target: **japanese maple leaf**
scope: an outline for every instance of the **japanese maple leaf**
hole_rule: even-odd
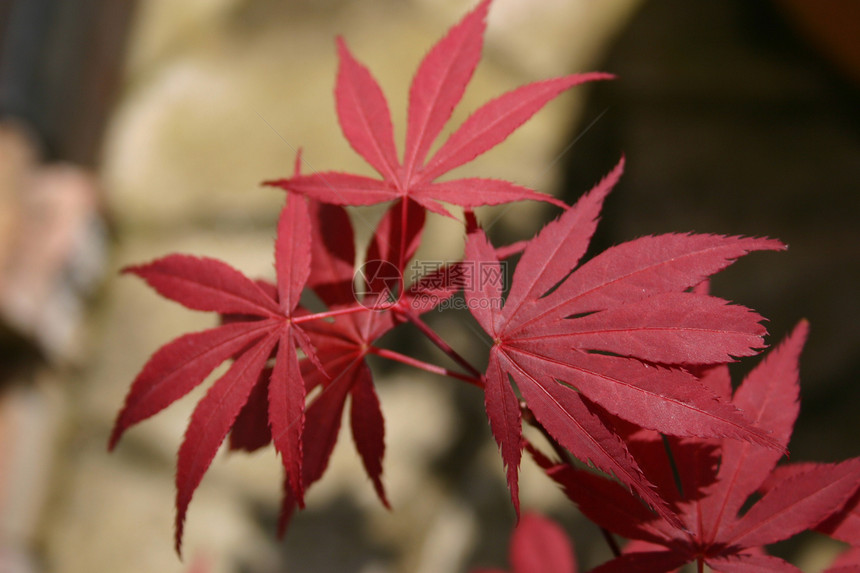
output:
[[[701,448],[691,447],[697,440],[687,439],[687,448],[678,448],[676,442],[669,441],[677,474],[674,480],[669,469],[672,465],[659,439],[653,436],[629,445],[665,499],[671,499],[681,522],[680,526],[648,513],[640,503],[616,483],[564,464],[546,468],[550,476],[563,485],[567,494],[591,520],[605,528],[635,540],[625,548],[625,554],[594,570],[598,573],[641,571],[656,573],[673,571],[687,563],[707,564],[712,570],[727,573],[753,571],[800,571],[784,561],[763,552],[762,547],[810,529],[844,506],[860,482],[860,458],[836,464],[807,464],[784,471],[773,471],[781,453],[754,443],[725,439],[719,441],[720,457],[718,465],[702,464],[714,442],[700,439]],[[776,349],[748,375],[731,400],[760,424],[771,429],[773,438],[786,446],[798,412],[798,358],[807,333],[805,321]],[[706,377],[719,393],[732,393],[726,373]],[[750,497],[766,480],[770,484],[764,495],[745,512],[740,511]],[[538,462],[546,467],[545,459]]]
[[[308,394],[318,387],[322,389],[307,406],[303,440],[303,489],[307,488],[322,477],[336,443],[347,399],[350,399],[349,416],[351,429],[357,451],[383,505],[389,507],[382,481],[382,462],[385,448],[384,439],[384,421],[377,395],[374,389],[371,370],[366,361],[369,344],[393,326],[393,314],[369,311],[334,318],[334,323],[316,321],[308,324],[308,334],[314,345],[319,347],[318,356],[325,369],[332,372],[332,378],[328,378],[310,364],[305,364],[308,373],[305,377]],[[285,493],[278,531],[283,534],[299,501],[289,484],[285,484]]]
[[[270,290],[219,260],[182,255],[170,255],[147,264],[129,267],[123,270],[141,277],[161,295],[194,310],[210,311],[239,318],[211,329],[181,336],[157,350],[136,377],[119,414],[108,445],[111,450],[129,427],[157,413],[195,388],[219,365],[229,359],[234,359],[226,373],[216,380],[194,411],[178,454],[176,481],[176,550],[180,552],[185,514],[193,493],[241,411],[248,402],[265,403],[276,450],[280,453],[292,492],[301,500],[303,496],[302,477],[302,431],[304,424],[305,384],[302,379],[296,347],[300,346],[309,356],[314,354],[307,336],[295,321],[300,314],[299,298],[309,274],[311,262],[310,223],[306,202],[300,195],[289,195],[280,216],[275,250],[276,286]],[[265,397],[253,392],[262,375],[267,380]],[[273,369],[265,369],[271,356],[276,357]],[[247,440],[259,439],[246,435]]]
[[[344,135],[354,150],[380,174],[382,179],[338,172],[322,172],[266,182],[270,185],[305,194],[323,202],[344,205],[368,205],[396,199],[410,199],[437,213],[448,214],[439,200],[469,208],[529,199],[546,201],[565,207],[562,202],[524,187],[502,180],[479,178],[467,178],[436,182],[440,176],[472,160],[500,143],[546,104],[567,89],[584,82],[611,78],[609,74],[593,73],[566,76],[529,84],[509,92],[483,105],[468,118],[428,160],[428,152],[462,97],[480,58],[490,0],[484,0],[431,49],[420,64],[410,87],[405,149],[402,161],[398,159],[388,104],[380,87],[369,71],[352,56],[343,40],[338,40],[339,68],[335,92],[338,119]]]
[[[857,564],[860,565],[860,484],[858,484],[858,488],[844,506],[816,527],[816,531],[827,534],[836,539],[851,544],[856,550]]]
[[[306,284],[330,310],[350,308],[360,311],[333,317],[330,321],[315,320],[304,323],[303,328],[314,349],[320,368],[307,359],[301,359],[300,364],[307,396],[320,389],[306,407],[304,430],[302,436],[302,489],[305,490],[322,477],[336,442],[347,402],[350,398],[350,424],[356,447],[366,470],[382,503],[389,506],[381,479],[384,448],[384,421],[366,358],[374,341],[399,323],[394,313],[375,312],[378,303],[371,294],[358,304],[353,285],[355,253],[353,228],[349,216],[342,207],[310,201],[310,222],[311,265]],[[255,450],[266,445],[271,439],[267,401],[269,377],[264,371],[233,426],[230,436],[231,449]],[[392,227],[397,227],[400,210],[392,208],[380,222],[369,246],[366,258],[388,255],[399,247],[387,241]],[[289,483],[285,483],[285,492],[278,532],[284,533],[297,505],[302,505]],[[260,282],[260,286],[276,297],[275,286]],[[410,257],[416,245],[408,246],[406,252]],[[365,284],[366,291],[374,285]]]
[[[484,382],[486,408],[491,428],[502,454],[514,502],[517,506],[517,474],[522,448],[520,403],[512,382],[540,425],[572,454],[617,477],[669,518],[662,502],[597,406],[616,416],[669,435],[731,437],[779,447],[774,440],[687,371],[676,367],[727,362],[736,356],[752,355],[763,343],[759,315],[718,298],[687,291],[749,251],[784,249],[779,241],[755,238],[674,234],[643,237],[609,249],[573,271],[586,249],[604,198],[620,176],[623,164],[619,164],[604,180],[527,244],[515,269],[509,293],[501,307],[502,288],[497,254],[480,229],[468,236],[464,260],[480,271],[465,293],[468,308],[493,341]]]
[[[533,513],[524,513],[512,535],[510,543],[510,553],[511,573],[576,573],[577,569],[574,552],[565,532],[557,525],[548,519]],[[503,571],[495,569],[475,569],[471,573],[504,573]]]
[[[357,303],[353,285],[355,253],[353,229],[348,215],[342,207],[311,201],[312,237],[312,265],[307,284],[331,310],[358,306],[361,311],[334,317],[332,322],[322,321],[308,322],[304,327],[323,368],[331,377],[321,375],[320,370],[307,363],[306,390],[309,394],[319,386],[321,390],[307,406],[305,427],[303,435],[303,487],[307,488],[323,475],[336,442],[347,398],[350,399],[350,425],[357,451],[382,503],[389,507],[381,477],[384,452],[384,421],[366,357],[371,353],[373,342],[398,324],[395,313],[374,311],[378,304],[371,283],[364,286],[369,295]],[[389,234],[399,236],[390,229],[399,225],[400,209],[392,209],[379,223],[365,258],[371,260],[382,260],[400,250],[398,245],[388,242]],[[286,487],[279,526],[280,532],[284,532],[299,500],[290,487]],[[413,254],[418,241],[410,241],[405,250],[407,258]],[[419,232],[420,224],[409,227]]]
[[[835,539],[850,545],[834,562],[824,573],[844,573],[860,571],[860,477],[857,477],[853,493],[843,505],[814,527],[814,531],[826,534]],[[768,477],[758,490],[758,494],[766,494],[787,480],[802,479],[802,475],[816,468],[818,464],[812,463],[794,463],[777,467]]]

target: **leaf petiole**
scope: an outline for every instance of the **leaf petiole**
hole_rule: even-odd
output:
[[[359,305],[343,308],[300,316],[296,316],[292,318],[292,322],[298,324],[311,321],[351,314],[358,312],[370,310],[366,307]]]
[[[482,377],[482,373],[473,366],[446,342],[434,331],[417,315],[405,309],[399,308],[398,311],[410,322],[414,325],[434,344],[458,364],[468,371],[473,377],[479,379]]]
[[[454,378],[468,383],[483,389],[483,383],[480,377],[476,377],[464,374],[436,365],[419,360],[392,350],[372,346],[368,348],[368,353],[374,354],[383,358],[395,361],[436,374]]]

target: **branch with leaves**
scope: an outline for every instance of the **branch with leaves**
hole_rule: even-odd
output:
[[[404,157],[398,158],[387,100],[372,75],[339,38],[335,109],[345,138],[382,178],[335,172],[302,174],[300,153],[292,176],[266,182],[286,192],[274,247],[276,282],[253,280],[218,260],[176,254],[124,269],[146,281],[156,292],[193,310],[217,313],[220,325],[176,338],[155,352],[133,382],[110,439],[112,449],[129,428],[164,409],[199,385],[224,361],[231,364],[196,406],[178,454],[175,546],[181,551],[184,521],[192,496],[225,439],[231,450],[253,451],[272,443],[283,461],[285,491],[280,523],[282,534],[308,489],[325,474],[346,406],[357,452],[382,504],[389,507],[383,482],[384,418],[367,357],[374,355],[482,388],[488,421],[500,451],[514,510],[519,513],[518,474],[524,448],[590,519],[608,531],[634,540],[598,571],[671,571],[689,562],[726,572],[795,570],[762,552],[761,547],[815,526],[856,544],[856,502],[860,471],[857,459],[839,464],[774,466],[786,451],[797,408],[796,362],[806,333],[805,323],[732,393],[725,364],[761,351],[766,333],[758,313],[706,293],[706,280],[750,252],[784,250],[782,242],[766,238],[692,234],[648,236],[615,246],[583,262],[605,198],[622,176],[624,160],[572,206],[514,183],[488,178],[438,179],[495,147],[559,94],[582,83],[612,78],[602,73],[579,74],[536,82],[504,94],[477,109],[433,154],[429,152],[460,101],[480,58],[490,0],[484,0],[427,53],[410,85]],[[539,200],[558,206],[560,214],[530,239],[505,248],[492,245],[472,209],[524,200]],[[421,242],[427,213],[452,217],[444,203],[465,207],[463,259],[445,264],[407,285],[403,277]],[[526,515],[513,539],[512,562],[517,573],[548,570],[575,571],[575,564],[558,531],[538,517]],[[458,295],[492,342],[485,370],[478,370],[420,318]],[[408,322],[457,363],[455,371],[378,345],[380,338]],[[346,206],[389,202],[357,269],[354,232]],[[562,458],[555,462],[523,439],[523,421],[538,426]],[[502,262],[520,253],[509,288],[503,284]],[[304,291],[311,290],[326,308],[315,313],[300,302]],[[529,558],[530,540],[544,536],[547,554]],[[765,494],[747,513],[738,514],[745,500],[757,490]],[[602,473],[574,466],[574,458]]]

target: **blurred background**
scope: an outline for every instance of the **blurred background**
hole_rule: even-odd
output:
[[[257,182],[289,174],[298,147],[313,168],[371,173],[343,139],[334,117],[335,36],[344,35],[355,55],[372,69],[389,99],[398,141],[402,141],[409,79],[425,51],[474,4],[463,0],[186,0],[6,0],[0,4],[0,573],[129,571],[451,573],[479,566],[507,567],[507,540],[514,521],[496,448],[486,424],[481,393],[441,378],[380,365],[379,391],[386,422],[385,482],[395,511],[380,508],[347,435],[342,436],[327,475],[315,487],[284,542],[275,537],[282,471],[273,451],[218,456],[190,504],[183,564],[172,551],[175,453],[200,390],[130,431],[113,454],[106,451],[108,433],[132,379],[151,353],[178,334],[211,326],[212,319],[163,300],[133,278],[118,276],[117,269],[176,251],[222,258],[251,276],[272,276],[272,238],[282,194]],[[802,408],[791,449],[793,461],[835,461],[860,454],[860,351],[860,39],[860,5],[853,1],[727,0],[700,4],[678,0],[497,0],[491,9],[484,58],[451,125],[488,99],[526,82],[595,68],[615,73],[619,80],[578,88],[549,105],[504,144],[460,170],[459,174],[501,177],[574,201],[626,154],[627,173],[608,201],[593,251],[646,234],[687,231],[776,236],[791,245],[787,253],[752,254],[714,280],[714,293],[762,312],[775,343],[804,316],[813,326],[801,366]],[[582,520],[548,480],[524,463],[522,506],[550,514],[572,533],[582,568],[599,563],[610,554],[595,528]],[[556,213],[540,205],[523,204],[480,213],[500,243],[528,237]],[[818,535],[773,548],[808,572],[824,567],[839,546]],[[428,224],[433,237],[417,256],[427,260],[456,258],[462,249],[458,224],[432,217]],[[455,315],[429,317],[446,339],[466,353],[481,344]],[[419,343],[411,350],[433,361],[441,358]],[[739,377],[754,361],[737,365]]]

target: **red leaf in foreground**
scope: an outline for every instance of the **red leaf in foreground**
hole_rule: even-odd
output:
[[[595,570],[600,573],[635,570],[633,563],[651,561],[668,564],[650,570],[671,571],[688,562],[707,563],[713,570],[726,572],[767,571],[798,571],[794,567],[778,558],[765,555],[760,548],[816,526],[830,516],[837,515],[860,484],[860,458],[836,464],[799,464],[773,470],[778,454],[760,445],[725,439],[721,442],[723,460],[715,481],[705,473],[682,469],[683,496],[676,491],[676,485],[660,479],[656,482],[665,498],[677,500],[681,527],[659,517],[643,520],[634,498],[603,477],[593,476],[583,479],[582,472],[563,464],[552,465],[539,455],[538,460],[550,476],[564,486],[566,494],[595,522],[610,530],[650,544],[651,550],[644,549],[641,543],[634,546],[636,552],[620,557]],[[743,405],[747,413],[758,421],[773,424],[776,439],[786,444],[797,413],[797,361],[806,336],[807,326],[803,321],[793,333],[748,375],[733,397],[735,406]],[[766,493],[743,515],[737,514],[745,501],[767,479]],[[652,436],[654,453],[661,449],[660,438]],[[712,441],[698,440],[703,449],[711,448]],[[697,438],[687,438],[687,449],[696,445]],[[668,468],[671,463],[664,450],[663,466]],[[605,504],[610,510],[600,512],[597,503]],[[651,454],[649,464],[656,464],[658,456]],[[637,523],[631,525],[624,516],[632,516]],[[676,465],[682,463],[678,456],[674,456]],[[683,457],[692,459],[690,452]]]
[[[275,244],[275,268],[277,276],[278,302],[283,315],[289,315],[298,306],[301,293],[307,281],[311,269],[310,221],[307,203],[302,197],[288,194],[287,201],[278,220],[277,240]]]
[[[367,250],[365,261],[365,266],[374,261],[382,261],[396,267],[402,275],[405,270],[406,263],[411,259],[418,247],[421,238],[426,216],[424,209],[412,200],[407,199],[394,202],[378,224]]]
[[[404,163],[410,172],[423,163],[431,146],[449,119],[454,109],[461,99],[480,59],[490,0],[484,0],[469,13],[442,38],[428,53],[421,62],[410,87],[405,159]]]
[[[356,446],[366,471],[373,483],[376,493],[385,506],[389,506],[381,479],[382,471],[382,462],[385,450],[384,435],[384,422],[378,397],[373,386],[370,370],[366,363],[361,363],[356,367],[357,371],[350,395],[351,399],[350,417],[351,423],[351,428]]]
[[[361,307],[361,311],[335,317],[331,322],[319,321],[304,323],[304,330],[313,346],[324,371],[331,374],[331,378],[321,375],[304,360],[302,366],[306,394],[320,387],[320,391],[307,406],[304,431],[302,437],[302,489],[306,489],[322,477],[336,442],[347,399],[351,400],[349,412],[351,428],[357,451],[383,505],[389,507],[382,480],[382,462],[384,455],[384,421],[366,357],[373,342],[396,325],[393,314]],[[355,305],[352,289],[353,265],[344,263],[354,255],[352,226],[343,207],[311,203],[312,225],[314,237],[341,236],[343,243],[331,244],[324,241],[314,244],[314,262],[307,282],[330,310]],[[400,209],[390,209],[381,222],[364,258],[395,256],[385,238],[393,236],[399,241],[399,234],[394,231],[404,221],[410,231],[406,236],[420,233],[424,213],[410,206],[403,220]],[[281,535],[285,532],[296,506],[301,504],[292,485],[286,482],[279,527]]]
[[[353,290],[353,277],[355,261],[355,251],[353,241],[353,229],[348,215],[344,209],[338,206],[311,201],[309,210],[313,223],[311,229],[311,266],[307,286],[313,289],[329,306],[348,305],[355,301]]]
[[[226,374],[216,382],[194,410],[178,455],[176,481],[177,489],[176,504],[177,508],[175,537],[176,551],[180,553],[185,515],[193,493],[197,487],[233,423],[247,400],[256,381],[257,375],[264,366],[277,340],[277,334],[270,334],[247,351],[235,361]]]
[[[118,415],[109,443],[109,449],[113,449],[125,431],[131,426],[157,413],[189,392],[198,385],[220,364],[250,344],[263,337],[273,327],[269,321],[262,321],[250,325],[246,323],[228,324],[205,331],[182,336],[160,348],[149,360],[137,376],[126,398],[125,405]]]
[[[528,443],[528,450],[537,463],[549,476],[563,487],[566,494],[576,501],[581,512],[587,517],[620,535],[630,538],[659,542],[661,538],[659,531],[654,531],[650,524],[654,519],[654,514],[617,481],[608,480],[592,472],[575,468],[571,465],[554,463]],[[587,492],[587,495],[576,495],[580,492]],[[594,518],[599,515],[599,522]]]
[[[860,459],[855,459],[837,464],[821,464],[778,484],[766,494],[723,535],[728,544],[752,547],[774,543],[817,525],[844,504],[860,483]]]
[[[800,573],[801,570],[777,557],[766,555],[745,554],[741,553],[736,555],[716,557],[707,561],[712,570],[723,573]]]
[[[487,103],[472,114],[428,160],[427,154],[462,97],[480,58],[490,0],[484,0],[431,49],[420,64],[410,87],[408,118],[403,163],[397,160],[388,103],[372,74],[352,56],[342,39],[338,40],[339,69],[335,91],[338,118],[343,134],[353,148],[382,176],[381,180],[363,176],[333,172],[324,172],[270,181],[265,184],[304,194],[320,201],[342,205],[367,205],[397,199],[410,199],[432,211],[447,214],[439,200],[469,208],[525,200],[547,201],[564,208],[565,204],[551,197],[511,183],[489,179],[458,179],[434,184],[437,178],[496,146],[559,94],[581,83],[612,78],[607,74],[596,73],[573,75],[533,83],[511,91]]]
[[[533,513],[526,513],[521,518],[511,537],[510,548],[511,573],[576,573],[577,569],[574,552],[566,534],[559,526],[550,520]],[[471,573],[504,573],[497,570],[475,569]]]
[[[332,323],[320,321],[307,324],[307,332],[315,347],[319,349],[319,358],[325,370],[332,373],[331,380],[314,372],[304,376],[308,382],[307,393],[320,385],[321,391],[307,407],[303,441],[302,490],[306,489],[322,477],[336,442],[347,397],[351,397],[350,422],[356,447],[367,472],[382,503],[388,508],[388,503],[381,479],[384,450],[384,423],[376,394],[373,388],[370,370],[365,360],[370,342],[380,336],[394,325],[390,314],[369,310],[338,317]],[[285,492],[278,532],[285,532],[295,508],[301,502],[288,482]]]
[[[500,364],[496,354],[491,354],[484,383],[485,405],[491,429],[501,452],[503,461],[507,474],[507,481],[511,494],[515,509],[519,514],[518,481],[518,472],[523,444],[519,403],[515,394]]]
[[[194,310],[218,312],[222,314],[236,314],[266,316],[276,316],[279,308],[270,297],[254,282],[235,269],[220,261],[214,259],[175,254],[161,258],[148,264],[127,267],[121,272],[134,274],[142,278],[161,295]]]
[[[512,537],[510,554],[511,564],[515,573],[576,573],[576,569],[574,554],[566,535],[562,529],[552,522],[533,514],[526,514],[516,528]]]
[[[634,552],[625,554],[592,570],[591,573],[668,573],[676,571],[689,560],[669,551],[655,551],[653,552]]]
[[[304,413],[305,391],[304,384],[296,384],[295,380],[302,380],[298,358],[295,352],[296,344],[288,330],[280,333],[280,342],[277,349],[276,360],[268,388],[270,429],[275,448],[281,455],[292,490],[296,493],[299,503],[303,504],[302,493],[304,489],[301,476],[302,457],[301,436],[304,425]]]
[[[545,317],[581,315],[614,307],[622,303],[629,304],[660,293],[685,291],[699,284],[710,276],[724,269],[740,257],[754,251],[769,250],[785,250],[785,245],[773,239],[711,235],[668,234],[656,236],[646,236],[609,248],[584,264],[552,293],[545,295],[540,305],[524,310],[509,318],[509,329],[522,328]]]
[[[808,325],[803,321],[791,336],[772,352],[752,371],[734,394],[733,402],[759,424],[770,429],[774,438],[787,448],[799,408],[799,383],[798,360],[808,334]],[[770,475],[782,455],[778,451],[768,450],[750,444],[737,442],[722,443],[721,463],[717,482],[706,499],[701,502],[700,513],[703,519],[703,526],[706,536],[713,537],[719,533],[718,528],[725,527],[724,518],[737,515],[745,501]]]
[[[231,439],[231,447],[253,449],[269,438],[267,430],[257,419],[262,417],[271,421],[276,449],[281,453],[289,481],[300,504],[303,496],[301,451],[304,402],[304,386],[295,348],[299,342],[306,354],[314,354],[313,348],[304,343],[306,337],[292,320],[311,267],[310,222],[305,199],[289,193],[279,221],[275,252],[277,285],[273,287],[253,281],[226,264],[212,259],[173,254],[148,264],[129,267],[125,271],[139,276],[162,295],[195,310],[214,311],[228,318],[222,326],[180,337],[162,347],[151,357],[133,383],[108,443],[111,449],[130,426],[156,413],[183,396],[200,383],[222,362],[235,359],[227,372],[214,383],[194,411],[178,455],[176,481],[177,490],[176,549],[180,552],[185,515],[193,493],[227,434],[238,423],[237,433]],[[269,413],[260,413],[261,396],[268,382]],[[274,351],[275,367],[268,371],[267,364]],[[271,381],[264,377],[270,371]]]
[[[272,373],[272,368],[266,368],[261,373],[245,405],[239,413],[230,432],[229,441],[229,447],[231,451],[242,450],[249,452],[255,451],[269,444],[272,438],[271,432],[268,422],[268,383]]]
[[[309,361],[302,361],[303,366],[308,370],[304,374],[308,392],[319,385],[323,387],[317,398],[307,405],[305,424],[303,435],[303,452],[302,481],[305,489],[321,477],[326,468],[338,436],[344,406],[350,383],[349,376],[337,375],[328,381],[316,370],[312,369]],[[291,517],[298,503],[287,476],[284,485],[284,496],[278,526],[279,535],[284,535]],[[349,356],[336,365],[342,366],[339,372],[349,373],[351,369],[347,366],[353,361]],[[328,367],[335,364],[327,362]]]
[[[358,153],[386,179],[394,180],[398,164],[389,109],[382,91],[368,70],[354,59],[349,52],[343,39],[338,38],[337,45],[340,64],[336,86],[336,103],[339,121],[345,136],[353,148]]]
[[[614,474],[667,519],[674,519],[614,430],[605,412],[645,427],[676,436],[727,437],[759,443],[781,451],[785,448],[680,366],[726,362],[736,355],[750,354],[763,345],[760,317],[749,310],[688,290],[748,251],[782,248],[782,244],[772,240],[688,235],[645,238],[607,251],[575,270],[594,230],[602,201],[621,173],[622,164],[528,243],[518,264],[507,300],[500,310],[503,289],[496,254],[481,230],[468,234],[464,264],[480,270],[465,290],[468,308],[493,341],[486,381],[488,418],[508,471],[508,481],[516,504],[516,467],[521,447],[519,411],[513,407],[512,380],[539,423],[564,447],[602,470]]]
[[[829,535],[834,538],[850,544],[856,547],[860,547],[860,484],[858,484],[858,489],[851,498],[846,502],[845,506],[819,525],[816,530]]]
[[[592,73],[562,77],[533,83],[509,92],[487,103],[474,112],[449,138],[437,152],[421,173],[421,181],[430,181],[468,162],[504,141],[508,136],[550,101],[569,88],[586,82],[614,78],[610,74]]]

